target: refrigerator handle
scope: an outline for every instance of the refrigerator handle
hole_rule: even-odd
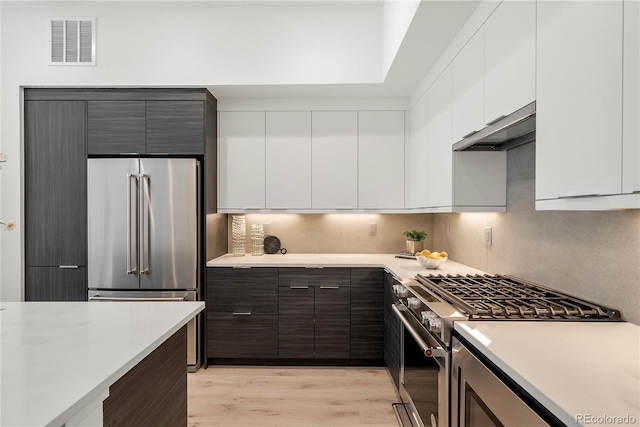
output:
[[[150,218],[151,204],[149,187],[150,189],[150,179],[149,175],[141,174],[140,179],[142,183],[142,206],[140,218],[140,238],[141,236],[140,245],[140,274],[150,274],[149,262],[150,258],[150,244],[149,240],[150,236]]]
[[[132,264],[132,257],[135,252],[137,256],[137,243],[134,248],[132,225],[133,207],[131,202],[132,200],[132,194],[131,187],[132,181],[135,182],[136,188],[136,216],[133,218],[137,218],[138,204],[138,177],[134,174],[127,174],[127,274],[137,274],[137,261],[135,267]]]

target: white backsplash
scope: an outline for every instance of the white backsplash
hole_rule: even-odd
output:
[[[424,230],[428,233],[425,242],[425,248],[431,246],[433,232],[432,228],[433,216],[429,214],[287,214],[246,214],[246,221],[248,230],[254,224],[268,224],[268,231],[264,234],[278,237],[281,242],[281,246],[285,248],[291,253],[397,253],[405,250],[405,238],[402,233],[405,230]],[[369,227],[370,223],[376,223],[376,232],[374,236],[369,235]],[[247,241],[247,254],[251,249]],[[231,216],[229,215],[229,228]]]

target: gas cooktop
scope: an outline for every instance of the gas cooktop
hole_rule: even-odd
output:
[[[417,275],[416,280],[424,287],[443,300],[451,304],[471,320],[596,320],[620,320],[620,313],[616,310],[604,307],[515,277],[502,275],[439,275],[429,276]]]

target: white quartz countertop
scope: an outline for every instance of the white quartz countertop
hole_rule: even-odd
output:
[[[203,302],[0,302],[0,379],[1,385],[0,426],[61,426],[104,392],[116,381],[178,330],[205,307]]]
[[[433,270],[422,267],[417,260],[409,259],[395,258],[395,254],[321,254],[267,254],[260,256],[245,255],[244,257],[237,257],[227,254],[209,261],[206,267],[333,267],[378,267],[386,269],[399,279],[411,279],[417,274],[427,275],[432,274],[484,274],[484,272],[453,261],[449,259],[442,267]]]
[[[455,323],[455,330],[459,333],[563,422],[569,426],[582,425],[640,425],[640,326],[624,322],[507,322],[472,321]]]

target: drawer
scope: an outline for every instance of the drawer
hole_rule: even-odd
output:
[[[350,286],[350,268],[302,268],[293,267],[289,268],[279,268],[279,282],[280,286]]]

